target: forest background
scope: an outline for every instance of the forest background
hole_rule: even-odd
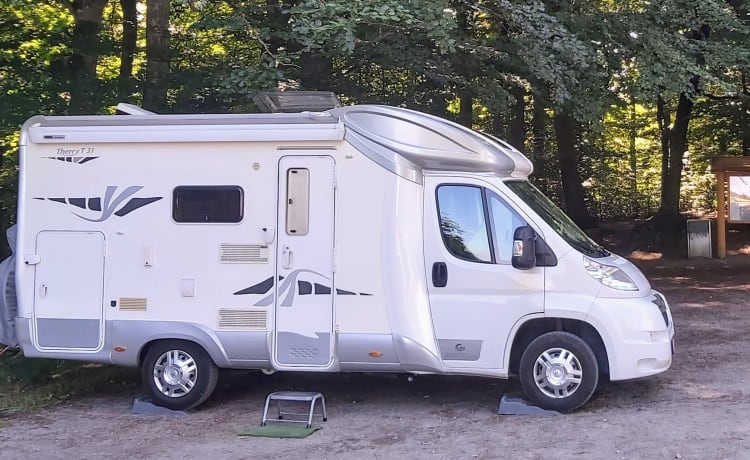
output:
[[[425,111],[499,136],[523,151],[535,164],[534,182],[585,229],[607,220],[649,218],[649,235],[666,245],[684,228],[684,214],[715,210],[715,188],[709,166],[712,157],[750,155],[750,0],[495,0],[491,1],[431,0],[110,0],[4,0],[0,9],[0,230],[14,222],[17,184],[17,142],[20,125],[31,115],[113,114],[117,102],[130,102],[160,113],[226,113],[258,111],[251,96],[261,90],[322,90],[335,92],[344,103],[383,103]],[[9,251],[1,244],[0,257]]]
[[[159,113],[232,113],[257,111],[252,95],[265,90],[319,90],[335,92],[345,104],[374,103],[402,106],[431,113],[501,137],[523,151],[534,163],[533,181],[582,227],[590,228],[605,220],[641,220],[644,244],[679,248],[686,216],[715,210],[715,185],[709,162],[716,156],[750,156],[750,0],[230,0],[3,0],[0,4],[0,230],[4,231],[15,219],[18,162],[17,147],[19,128],[32,115],[112,114],[118,102],[132,103]],[[50,404],[77,394],[135,384],[135,376],[113,368],[45,360],[24,360],[19,351],[0,347],[0,416]],[[0,242],[0,260],[10,251]]]

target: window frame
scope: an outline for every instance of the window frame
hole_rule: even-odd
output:
[[[178,185],[172,189],[172,218],[175,223],[191,225],[191,224],[204,225],[228,225],[241,223],[244,219],[245,210],[244,189],[239,185]],[[178,205],[178,193],[183,190],[196,191],[235,191],[239,193],[238,213],[235,220],[198,221],[196,220],[178,220],[178,209],[181,209]]]
[[[497,261],[497,254],[499,250],[496,231],[492,213],[490,209],[488,192],[493,194],[507,209],[526,225],[528,225],[527,219],[504,199],[501,195],[481,185],[462,183],[441,183],[436,186],[434,191],[438,222],[438,227],[444,247],[452,256],[459,260],[474,263],[498,265],[511,265],[511,261]],[[447,244],[444,233],[442,229],[442,217],[440,208],[439,191],[443,187],[459,187],[476,188],[480,190],[484,222],[490,253],[490,261],[473,260],[462,257],[454,253]]]
[[[493,255],[493,263],[497,265],[512,265],[512,259],[502,260],[498,260],[497,255],[503,253],[500,249],[494,217],[490,204],[491,195],[494,195],[501,205],[502,205],[516,218],[522,222],[521,226],[525,225],[529,225],[529,222],[512,206],[499,194],[491,190],[490,189],[488,194],[486,189],[484,196],[486,200],[485,205],[489,214],[488,223],[490,230],[492,244],[494,248]],[[518,226],[513,228],[514,233]],[[512,241],[510,243],[512,246]]]

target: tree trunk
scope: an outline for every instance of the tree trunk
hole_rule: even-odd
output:
[[[630,110],[629,143],[629,155],[630,177],[630,187],[633,200],[637,193],[637,156],[636,141],[637,137],[636,110],[636,105],[634,100],[631,101]]]
[[[491,133],[496,137],[507,141],[509,137],[508,131],[505,128],[506,121],[505,118],[504,113],[494,113],[492,117],[492,122]]]
[[[442,91],[442,87],[436,82],[429,82],[433,88],[431,91],[432,95],[430,100],[429,109],[429,113],[436,116],[444,118],[448,118],[448,104],[446,96]]]
[[[100,42],[99,35],[103,13],[108,0],[79,0],[68,3],[69,9],[74,18],[74,26],[71,43],[72,51],[66,66],[69,74],[70,84],[70,97],[68,110],[70,114],[88,114],[95,113],[99,107],[98,82],[96,70],[100,49]]]
[[[750,88],[748,87],[747,74],[743,71],[741,75],[742,96],[739,105],[742,134],[741,152],[743,156],[750,156]]]
[[[525,116],[525,111],[526,107],[525,100],[526,90],[520,86],[513,86],[511,89],[511,94],[515,97],[515,102],[511,109],[511,117],[508,142],[522,152],[525,152],[526,129]]]
[[[557,143],[559,164],[560,168],[565,209],[568,216],[582,228],[589,228],[595,225],[595,221],[589,212],[585,203],[584,191],[578,171],[579,155],[577,149],[577,134],[579,130],[576,121],[568,115],[563,113],[556,113],[554,117],[554,124]]]
[[[687,149],[687,138],[688,128],[691,117],[694,104],[685,92],[680,95],[675,115],[674,123],[669,132],[669,165],[666,176],[666,180],[663,189],[662,203],[659,212],[665,217],[679,219],[680,207],[680,195],[681,175],[683,164],[683,156]]]
[[[299,76],[302,90],[323,91],[333,91],[333,85],[331,80],[331,76],[333,72],[333,66],[330,58],[314,52],[304,52],[300,57],[300,63]]]
[[[270,31],[270,36],[268,42],[268,49],[273,55],[277,54],[282,47],[288,47],[293,51],[297,50],[299,45],[292,42],[284,38],[290,35],[289,15],[288,11],[293,6],[295,2],[291,0],[265,0],[266,16],[266,25]]]
[[[534,170],[539,172],[539,166],[544,158],[546,146],[546,137],[547,115],[543,104],[540,97],[535,97],[532,118],[532,132],[533,142],[532,156],[531,160],[534,165]]]
[[[465,90],[460,93],[460,102],[459,123],[471,129],[473,121],[473,98],[470,92]]]
[[[146,80],[143,92],[143,106],[147,109],[158,113],[167,111],[167,93],[169,86],[170,42],[169,19],[169,0],[147,0],[147,20],[146,37],[147,71]]]
[[[123,16],[122,24],[123,30],[121,50],[121,57],[119,77],[119,99],[123,101],[131,101],[134,88],[134,82],[132,77],[134,56],[137,48],[137,0],[120,0]]]
[[[666,195],[667,177],[669,168],[669,127],[671,123],[669,110],[660,94],[657,98],[657,122],[660,136],[661,158],[661,192],[660,194],[662,198]]]

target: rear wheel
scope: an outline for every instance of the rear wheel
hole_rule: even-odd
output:
[[[198,345],[192,342],[172,340],[156,342],[149,349],[142,364],[142,376],[145,389],[155,404],[172,409],[179,410],[191,409],[203,403],[211,394],[215,388],[218,378],[219,370],[206,351]]]
[[[539,336],[530,343],[522,355],[519,367],[519,376],[523,390],[532,402],[542,408],[564,412],[572,411],[582,406],[591,398],[598,384],[599,371],[596,357],[590,346],[578,336],[564,331],[554,331]]]

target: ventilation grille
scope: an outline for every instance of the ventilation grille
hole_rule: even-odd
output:
[[[267,314],[266,310],[248,310],[226,309],[219,309],[218,327],[221,329],[234,329],[257,330],[266,330]]]
[[[222,243],[220,246],[220,259],[221,263],[268,263],[268,245],[249,245]]]
[[[119,298],[119,310],[124,311],[147,311],[147,298]]]

